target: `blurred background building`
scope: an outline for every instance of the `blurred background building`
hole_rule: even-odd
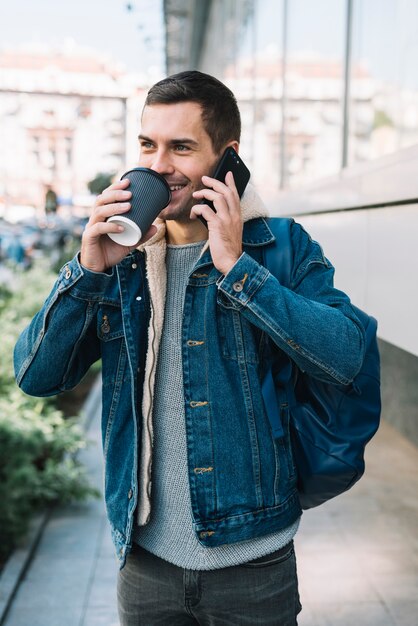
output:
[[[99,173],[115,174],[136,157],[129,149],[133,142],[127,142],[127,134],[135,136],[141,102],[145,93],[144,87],[119,66],[91,51],[75,46],[49,49],[44,46],[27,46],[0,52],[0,124],[3,132],[0,153],[0,195],[5,205],[5,216],[13,220],[24,212],[24,207],[44,208],[47,192],[52,189],[56,193],[58,204],[79,207],[92,205],[87,185]]]
[[[292,215],[320,241],[336,268],[336,284],[349,292],[356,304],[378,318],[383,372],[384,417],[418,444],[418,365],[417,296],[418,254],[415,247],[418,233],[418,78],[418,3],[411,0],[210,0],[165,0],[167,74],[193,67],[215,75],[229,85],[238,97],[243,119],[243,133],[240,152],[252,171],[252,179],[274,215]]]
[[[378,318],[384,378],[384,416],[418,444],[418,332],[415,327],[418,316],[416,236],[418,232],[418,73],[418,3],[414,0],[147,0],[98,2],[78,0],[58,7],[52,0],[42,0],[36,7],[27,0],[16,0],[16,4],[4,6],[0,32],[0,61],[0,262],[18,236],[25,248],[34,246],[35,228],[55,227],[50,215],[73,220],[71,225],[60,224],[61,233],[72,232],[76,216],[77,233],[87,218],[97,190],[113,176],[136,163],[140,112],[147,88],[164,75],[191,68],[209,72],[227,83],[238,97],[243,122],[241,153],[252,172],[252,179],[273,215],[293,215],[319,240],[336,268],[336,284],[350,293],[354,302]],[[25,21],[16,25],[16,12],[25,13]]]

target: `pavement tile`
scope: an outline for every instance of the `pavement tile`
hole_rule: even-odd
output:
[[[106,522],[100,542],[99,547],[99,557],[113,557],[116,562],[116,557],[114,545],[112,540],[109,526]]]
[[[340,519],[338,523],[343,537],[349,545],[363,546],[366,551],[379,551],[391,547],[397,549],[401,548],[405,546],[405,537],[404,533],[400,531],[401,524],[399,520],[399,515],[395,518],[387,518],[383,510],[377,516],[373,515],[363,514],[363,516],[347,515],[344,519]]]
[[[415,594],[415,599],[405,602],[398,602],[390,605],[389,608],[390,612],[393,617],[395,625],[398,626],[417,626],[418,622],[418,601]]]
[[[56,557],[74,556],[88,558],[93,557],[96,552],[101,530],[102,519],[92,519],[80,516],[71,518],[65,517],[51,519],[48,524],[38,548],[38,553],[43,554],[49,554]]]
[[[301,613],[298,616],[298,626],[319,626],[314,615],[310,604],[305,601],[301,604],[303,604]]]
[[[296,536],[295,543],[298,547],[299,551],[308,552],[328,552],[337,553],[338,551],[344,543],[344,539],[341,532],[335,528],[319,528],[312,530],[301,523],[300,529]]]
[[[371,583],[384,602],[389,606],[396,604],[400,601],[408,602],[412,600],[418,602],[418,575],[397,574],[396,576],[389,574],[381,574],[371,576]],[[418,626],[418,612],[416,618],[416,623]]]
[[[119,621],[116,607],[111,608],[109,607],[96,607],[87,609],[86,613],[82,622],[79,626],[119,626],[120,622]]]
[[[99,558],[95,565],[95,572],[89,594],[88,603],[89,608],[94,607],[108,607],[115,606],[116,602],[116,596],[117,580],[119,568],[116,559],[103,558]]]
[[[106,608],[110,610],[116,606],[117,602],[117,579],[110,580],[105,581],[102,580],[92,586],[89,593],[88,606],[89,609],[96,608]]]
[[[85,571],[79,572],[71,568],[68,572],[66,576],[34,579],[30,578],[25,579],[20,585],[16,596],[12,605],[17,608],[27,608],[36,609],[60,607],[82,607],[85,605],[91,576],[91,571]]]
[[[46,607],[30,608],[13,606],[6,620],[4,626],[79,626],[82,615],[82,607],[75,606],[62,608],[56,607]],[[115,626],[119,626],[116,622]]]
[[[362,515],[363,519],[369,515],[376,514],[381,511],[381,505],[374,491],[371,494],[368,490],[364,490],[360,487],[361,483],[357,483],[350,491],[335,498],[324,504],[320,507],[328,511],[330,515],[334,516],[335,521],[347,519],[347,515],[356,514]],[[308,509],[306,515],[312,513]],[[365,476],[362,480],[366,480]]]
[[[365,577],[351,574],[347,574],[343,571],[337,576],[326,573],[311,578],[303,584],[304,592],[310,603],[319,602],[322,604],[346,604],[354,601],[359,602],[367,602],[376,603],[381,600],[376,590],[370,585]]]
[[[338,576],[342,573],[354,575],[363,575],[364,571],[358,552],[351,550],[347,547],[343,546],[336,552],[328,551],[306,552],[302,549],[298,551],[298,541],[295,542],[296,549],[298,569],[299,574],[308,578],[314,577],[319,575],[333,577]]]
[[[362,567],[366,570],[369,577],[384,575],[399,576],[404,574],[411,575],[418,575],[418,559],[414,550],[409,549],[405,546],[397,550],[391,549],[383,549],[378,552],[361,551],[359,559]]]
[[[74,576],[83,578],[87,582],[92,573],[94,563],[93,559],[76,558],[72,556],[53,558],[52,560],[49,554],[41,554],[36,556],[25,575],[24,580],[29,580],[34,581],[43,580],[48,581],[52,579],[61,580],[70,578]]]
[[[313,605],[313,611],[316,626],[397,626],[395,622],[383,604],[376,602],[351,602],[347,603],[330,604],[325,607]]]

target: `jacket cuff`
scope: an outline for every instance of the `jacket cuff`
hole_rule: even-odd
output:
[[[237,261],[227,274],[218,281],[218,289],[231,302],[238,308],[245,306],[264,283],[269,275],[269,271],[244,251]]]
[[[59,273],[57,287],[59,292],[62,293],[71,289],[72,294],[81,298],[89,300],[97,300],[101,298],[113,276],[113,267],[109,273],[101,273],[90,270],[81,265],[79,258],[79,252],[70,262],[65,264]]]

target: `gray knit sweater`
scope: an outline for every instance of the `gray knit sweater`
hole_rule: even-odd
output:
[[[211,570],[243,563],[270,553],[287,544],[294,536],[298,528],[299,520],[284,530],[251,540],[209,548],[200,544],[193,529],[188,475],[181,349],[181,333],[183,304],[188,277],[198,258],[204,242],[183,245],[168,245],[166,258],[167,272],[167,288],[164,324],[157,366],[154,406],[154,438],[151,500],[152,504],[150,521],[146,526],[136,527],[133,540],[148,551],[180,567],[197,570]]]

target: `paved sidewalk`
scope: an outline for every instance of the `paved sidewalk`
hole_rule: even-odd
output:
[[[116,579],[118,569],[105,513],[103,501],[99,499],[80,505],[75,505],[55,510],[47,524],[32,561],[19,588],[5,622],[5,626],[119,626],[116,607]],[[102,459],[100,433],[100,406],[96,408],[87,436],[91,444],[80,456],[87,467],[91,482],[102,491]]]
[[[301,596],[304,609],[299,620],[299,626],[418,626],[418,449],[410,444],[391,427],[384,424],[368,449],[368,468],[366,477],[347,494],[315,510],[306,512],[296,539]],[[117,569],[102,502],[98,501],[86,505],[61,509],[55,512],[48,523],[32,562],[19,588],[6,621],[5,626],[118,626],[115,595]],[[96,442],[83,454],[94,482],[100,487],[102,482],[102,467],[98,408],[88,436]]]

